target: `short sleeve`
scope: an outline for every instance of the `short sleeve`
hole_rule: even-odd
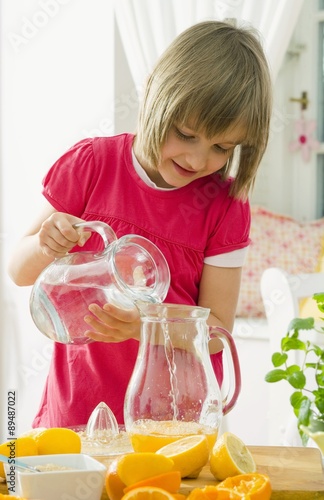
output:
[[[249,202],[228,197],[219,211],[219,215],[215,226],[209,237],[205,252],[205,257],[209,257],[227,253],[247,247],[250,243],[251,212]]]
[[[46,175],[43,180],[43,194],[56,210],[72,214],[81,217],[85,210],[87,199],[87,193],[91,192],[93,184],[95,183],[95,174],[93,148],[93,139],[84,139],[73,146],[55,162]]]

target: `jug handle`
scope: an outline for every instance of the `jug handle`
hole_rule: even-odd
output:
[[[232,373],[232,377],[234,378],[234,388],[232,392],[232,396],[229,402],[227,402],[229,395],[229,391],[226,395],[223,401],[224,405],[223,406],[223,415],[226,415],[234,406],[237,400],[241,390],[241,374],[239,360],[237,351],[235,343],[233,338],[231,334],[225,329],[221,327],[215,327],[209,326],[209,332],[210,338],[215,337],[220,338],[223,342],[224,347],[227,359],[233,361],[228,363],[229,369]],[[231,355],[230,357],[229,352]]]
[[[117,240],[117,236],[111,227],[107,224],[103,222],[99,221],[87,221],[85,222],[77,223],[72,226],[76,229],[83,228],[81,229],[85,231],[95,232],[99,234],[102,238],[104,243],[104,251],[113,241]]]

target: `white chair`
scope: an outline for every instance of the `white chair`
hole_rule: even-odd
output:
[[[319,293],[324,292],[324,273],[302,274],[292,275],[279,268],[270,268],[263,272],[261,279],[261,294],[265,309],[269,330],[269,336],[270,356],[275,352],[280,350],[280,344],[282,337],[286,334],[290,321],[300,315],[300,302],[302,299],[312,297],[314,293]],[[270,384],[268,425],[269,431],[269,445],[281,445],[288,444],[286,437],[290,432],[288,423],[292,421],[293,411],[289,401],[289,397],[293,390],[285,380],[281,382]],[[323,341],[318,334],[315,340],[316,332],[312,333],[313,340],[319,344]]]

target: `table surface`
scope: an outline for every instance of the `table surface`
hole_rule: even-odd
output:
[[[321,453],[317,448],[287,447],[278,447],[248,446],[257,464],[257,472],[269,475],[273,492],[270,500],[307,500],[324,499],[324,476]],[[209,466],[205,466],[200,475],[196,480],[185,480],[181,492],[186,493],[197,487],[202,487],[208,484],[216,484],[209,470]]]
[[[271,482],[273,492],[270,500],[311,500],[324,499],[324,476],[322,464],[322,458],[319,450],[315,448],[287,447],[280,447],[248,446],[256,462],[258,472],[268,474]],[[209,471],[209,465],[206,465],[201,472],[197,479],[183,480],[180,492],[187,495],[193,488],[200,488],[210,484],[218,484]],[[7,493],[7,488],[5,483],[0,483],[0,493]],[[107,500],[108,498],[104,488],[101,500]]]

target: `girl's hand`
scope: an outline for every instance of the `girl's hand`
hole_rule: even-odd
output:
[[[75,229],[73,225],[79,222],[84,222],[82,219],[65,213],[55,212],[41,224],[38,234],[40,248],[44,255],[54,258],[58,258],[64,256],[76,245],[83,246],[92,233]]]
[[[94,315],[85,316],[84,321],[92,328],[84,334],[94,340],[104,342],[119,342],[133,338],[139,340],[140,336],[140,317],[138,309],[135,307],[132,309],[122,309],[111,304],[105,304],[102,308],[96,304],[91,304],[89,307],[90,312]]]

